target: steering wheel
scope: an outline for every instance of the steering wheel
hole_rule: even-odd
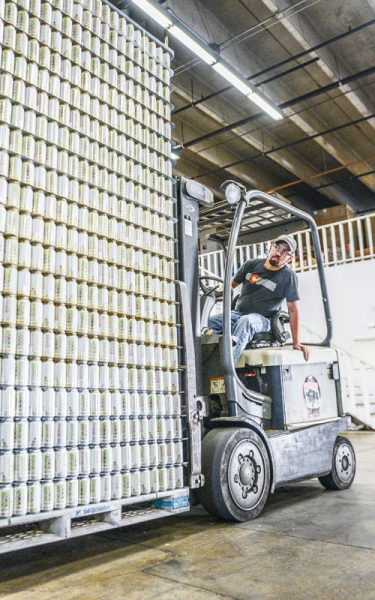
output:
[[[205,296],[212,295],[215,297],[219,297],[221,294],[221,292],[217,292],[224,280],[221,277],[213,275],[203,275],[199,276],[199,282],[200,288]],[[218,284],[210,287],[205,285],[203,282],[204,280],[215,281],[219,282]]]

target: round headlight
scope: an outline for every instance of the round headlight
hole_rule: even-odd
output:
[[[238,203],[241,197],[241,190],[239,186],[234,183],[229,183],[225,190],[225,196],[228,203],[232,205]]]

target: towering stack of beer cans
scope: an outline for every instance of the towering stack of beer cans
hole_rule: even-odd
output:
[[[148,494],[183,487],[181,405],[178,371],[175,272],[174,215],[171,172],[170,51],[103,0],[4,0],[0,2],[0,334],[0,517],[23,515],[130,497],[140,501]]]

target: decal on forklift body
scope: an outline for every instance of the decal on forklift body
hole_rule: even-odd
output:
[[[184,220],[184,225],[185,235],[190,236],[194,235],[193,234],[193,231],[192,222],[189,218],[185,217]]]
[[[210,379],[210,393],[213,394],[221,394],[225,393],[225,388],[224,377],[219,377],[221,378],[214,378]]]
[[[319,383],[314,375],[308,375],[305,379],[303,386],[303,393],[304,397],[308,410],[311,415],[318,416],[320,413],[320,409],[321,393]]]

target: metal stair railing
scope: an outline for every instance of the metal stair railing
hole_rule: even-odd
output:
[[[375,259],[375,212],[367,215],[353,218],[330,224],[319,226],[318,228],[324,263],[326,267],[341,265],[347,263]],[[311,232],[303,231],[295,234],[297,248],[293,267],[296,272],[301,272],[314,270],[316,266],[311,237]],[[237,247],[234,270],[240,265],[247,260],[267,255],[268,246],[265,242],[251,245]],[[200,264],[203,269],[216,275],[223,276],[224,270],[224,264],[222,250],[204,253],[200,257]]]

